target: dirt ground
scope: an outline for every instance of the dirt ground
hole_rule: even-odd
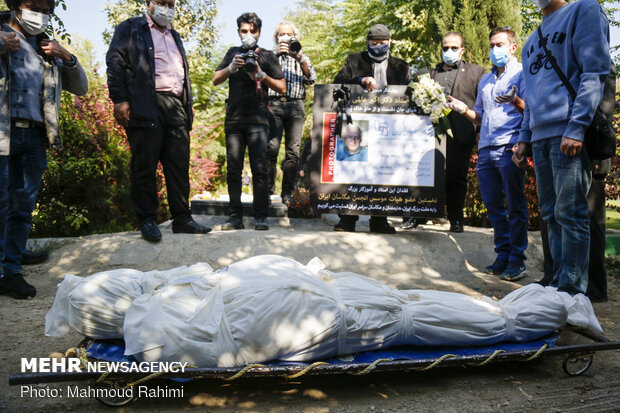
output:
[[[0,412],[107,412],[114,411],[91,398],[31,397],[18,386],[8,386],[9,375],[19,373],[21,357],[42,357],[74,347],[82,339],[76,332],[54,339],[43,336],[45,316],[53,301],[57,285],[66,273],[85,276],[98,271],[116,268],[134,268],[140,270],[167,269],[203,261],[218,269],[237,260],[261,254],[282,254],[304,263],[317,255],[333,271],[349,270],[372,277],[398,288],[427,288],[500,298],[519,286],[479,272],[493,260],[491,231],[469,227],[464,234],[450,234],[445,226],[428,225],[414,231],[400,231],[395,235],[370,234],[362,221],[358,233],[335,233],[328,218],[314,220],[270,220],[271,231],[246,230],[231,232],[214,231],[206,236],[174,235],[165,227],[163,242],[152,245],[142,240],[137,232],[40,241],[53,247],[50,260],[43,264],[24,268],[25,277],[39,290],[36,299],[22,301],[0,296],[2,336],[0,343]],[[294,412],[313,413],[336,412],[405,412],[422,411],[445,412],[593,412],[620,411],[620,350],[596,352],[592,367],[580,377],[568,377],[562,370],[562,357],[545,357],[532,362],[495,363],[484,367],[437,368],[426,372],[377,373],[359,377],[349,375],[305,377],[292,382],[282,379],[242,379],[231,382],[217,381],[197,381],[181,385],[168,381],[152,382],[151,385],[183,390],[183,398],[142,398],[116,411],[175,412],[184,411],[235,412]],[[593,304],[607,338],[620,342],[620,281],[616,278],[609,278],[609,302]],[[532,232],[527,253],[529,277],[519,283],[523,285],[541,278],[541,253],[539,235]],[[47,389],[63,389],[69,385],[88,386],[83,382],[32,386],[41,393]],[[216,226],[223,217],[200,217],[199,221]]]

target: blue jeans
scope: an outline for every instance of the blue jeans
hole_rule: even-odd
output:
[[[252,176],[253,190],[253,201],[254,217],[259,218],[266,218],[268,214],[269,198],[266,152],[267,148],[268,126],[254,124],[242,125],[225,125],[227,165],[227,182],[230,201],[230,216],[243,217],[243,206],[241,201],[242,179],[242,174],[244,162],[245,148],[248,148]]]
[[[588,282],[589,248],[590,239],[589,212],[587,197],[592,178],[590,161],[584,147],[581,153],[572,157],[564,155],[560,150],[561,137],[554,137],[532,143],[532,147],[536,174],[541,215],[547,225],[550,252],[554,262],[552,286],[571,294],[586,293]]]
[[[528,245],[527,233],[528,229],[528,218],[527,201],[524,192],[525,169],[517,167],[512,160],[512,152],[507,151],[512,145],[507,146],[491,147],[482,148],[479,153],[477,167],[477,172],[482,198],[486,208],[488,217],[494,229],[494,236],[495,250],[499,259],[522,263],[526,258],[524,253]],[[508,206],[506,210],[506,202]]]
[[[2,157],[4,162],[8,162],[8,210],[3,238],[4,248],[4,255],[2,259],[2,266],[5,274],[21,274],[21,260],[26,247],[32,222],[32,213],[34,209],[43,173],[47,165],[46,150],[46,140],[44,130],[40,128],[31,128],[27,129],[11,127],[10,155]]]

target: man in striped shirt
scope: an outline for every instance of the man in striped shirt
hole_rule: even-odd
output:
[[[267,164],[270,194],[275,193],[275,181],[277,160],[283,134],[285,138],[285,156],[281,164],[283,175],[281,196],[284,203],[290,203],[297,177],[300,146],[305,116],[304,101],[306,96],[305,87],[313,84],[316,80],[316,73],[308,57],[301,51],[299,41],[299,32],[292,22],[283,21],[279,24],[274,32],[275,49],[287,86],[285,94],[280,94],[273,90],[269,89],[269,113],[270,131],[267,152]]]

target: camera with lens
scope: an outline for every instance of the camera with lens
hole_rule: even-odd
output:
[[[346,102],[350,99],[351,95],[351,91],[349,87],[343,84],[342,84],[340,88],[334,88],[332,93],[333,101],[336,102],[340,103],[342,102]]]
[[[289,40],[288,44],[289,48],[289,52],[293,55],[297,55],[301,50],[302,47],[299,41],[294,37],[293,37]]]
[[[241,56],[244,61],[244,68],[246,72],[254,73],[255,69],[255,64],[258,58],[258,56],[253,50],[249,50],[248,52],[241,54]]]

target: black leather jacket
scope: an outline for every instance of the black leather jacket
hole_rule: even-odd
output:
[[[108,85],[110,98],[115,103],[130,102],[130,114],[129,127],[157,128],[158,114],[155,90],[155,71],[154,46],[147,19],[145,15],[128,19],[116,27],[106,58]],[[188,65],[182,41],[176,31],[172,29],[172,34],[183,58],[185,69],[185,80],[183,98],[188,120],[187,126],[189,131],[193,122],[193,114],[192,110],[193,102],[189,77]]]

